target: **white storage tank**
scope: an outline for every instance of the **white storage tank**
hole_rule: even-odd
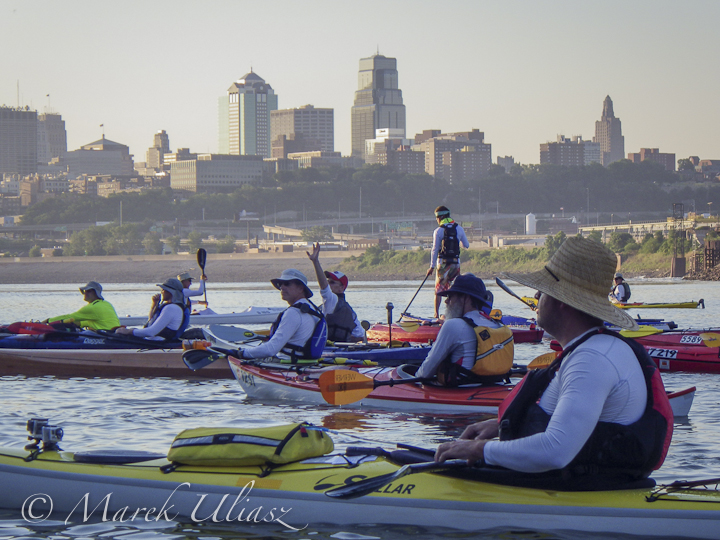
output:
[[[536,222],[535,215],[532,213],[526,215],[526,219],[525,226],[526,235],[536,235]]]

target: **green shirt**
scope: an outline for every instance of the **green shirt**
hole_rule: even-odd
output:
[[[77,311],[73,313],[58,316],[48,319],[49,323],[59,321],[68,322],[70,320],[80,327],[96,330],[110,330],[119,327],[120,323],[114,307],[109,302],[99,299],[86,305]]]

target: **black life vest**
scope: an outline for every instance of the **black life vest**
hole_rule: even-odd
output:
[[[454,222],[446,224],[440,226],[444,229],[444,235],[441,243],[441,247],[438,256],[448,263],[457,262],[460,255],[460,247],[457,230],[458,224]]]
[[[312,334],[305,344],[301,345],[286,344],[281,351],[289,355],[293,364],[299,360],[315,360],[321,357],[327,341],[328,326],[325,317],[317,307],[313,303],[308,300],[308,303],[302,302],[298,302],[289,307],[288,309],[295,308],[301,311],[301,313],[309,313],[318,319]],[[270,333],[270,338],[274,335],[287,309],[286,310],[280,313],[271,326]]]
[[[643,347],[633,340],[627,339],[615,332],[602,328],[590,332],[562,352],[554,362],[546,368],[530,371],[499,407],[499,431],[501,440],[512,440],[545,431],[551,417],[537,403],[554,376],[564,358],[589,338],[600,333],[606,334],[622,340],[632,349],[642,369],[647,389],[647,402],[642,417],[632,424],[625,425],[609,422],[598,422],[589,439],[574,459],[560,472],[567,477],[603,474],[621,474],[631,478],[644,478],[661,466],[667,453],[673,431],[673,414],[657,368]]]
[[[345,293],[337,294],[338,301],[334,311],[326,316],[328,328],[328,340],[335,342],[349,342],[352,338],[352,333],[355,327],[354,316],[354,311],[347,302],[345,298]]]
[[[190,309],[183,303],[163,303],[153,316],[151,320],[149,320],[146,326],[151,326],[155,320],[159,317],[163,309],[168,306],[173,304],[179,306],[183,312],[183,318],[178,329],[172,330],[167,327],[164,328],[156,335],[170,341],[179,339],[183,332],[187,329],[189,322]]]
[[[631,293],[630,287],[627,282],[623,281],[622,283],[615,286],[613,292],[617,299],[617,290],[619,285],[623,285],[624,294],[617,300],[624,303],[630,299]]]

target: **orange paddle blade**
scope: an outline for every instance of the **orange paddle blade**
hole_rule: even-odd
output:
[[[705,345],[709,347],[716,347],[720,346],[720,333],[706,332],[708,333],[702,333],[699,335]]]
[[[549,366],[556,358],[558,353],[552,351],[541,355],[532,360],[527,366],[528,369],[534,369],[543,368]]]
[[[335,405],[342,405],[356,402],[362,399],[372,392],[375,387],[373,379],[355,371],[349,370],[332,370],[322,374],[319,379],[318,383],[323,397],[327,403]]]

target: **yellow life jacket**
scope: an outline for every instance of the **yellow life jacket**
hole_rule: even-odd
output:
[[[459,384],[479,382],[486,383],[496,382],[504,379],[512,368],[514,357],[514,341],[511,329],[504,325],[498,328],[493,328],[476,325],[470,318],[462,317],[473,329],[476,335],[477,343],[475,362],[472,368],[468,369],[448,361],[444,361],[437,373],[438,381],[445,386],[455,386]]]

